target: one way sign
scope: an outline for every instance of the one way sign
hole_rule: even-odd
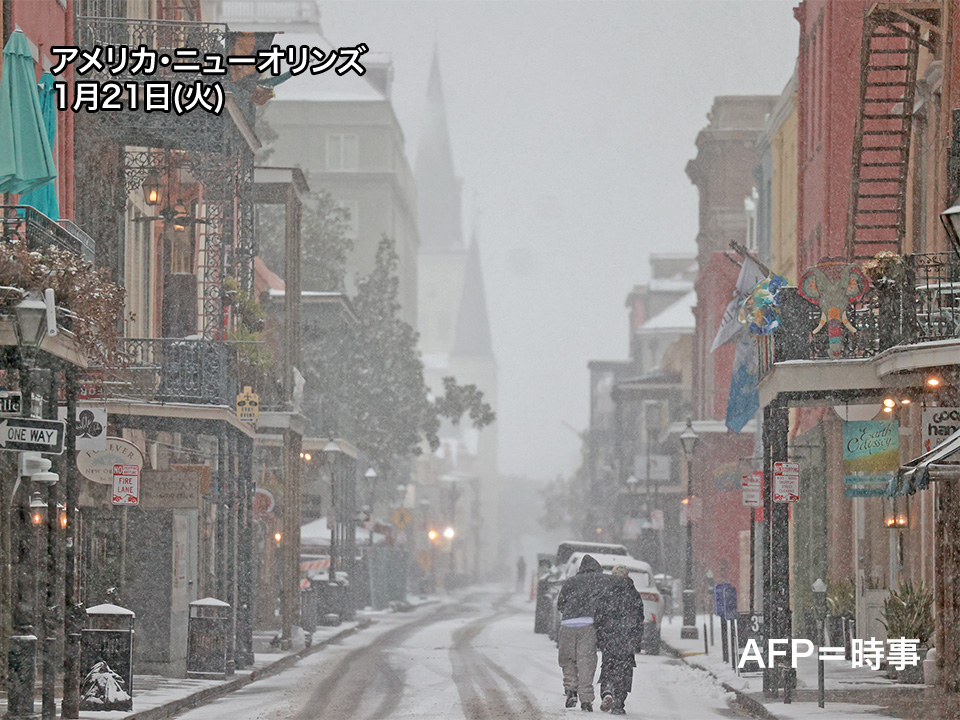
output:
[[[0,449],[6,450],[29,451],[60,455],[63,451],[65,428],[65,422],[24,418],[5,417],[0,422]]]

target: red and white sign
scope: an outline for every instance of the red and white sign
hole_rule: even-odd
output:
[[[774,462],[774,475],[773,502],[780,503],[792,503],[799,501],[799,483],[800,469],[798,463],[784,462]]]
[[[113,482],[112,505],[138,505],[140,493],[140,466],[132,464],[128,465],[113,465]]]
[[[763,471],[754,471],[742,476],[742,503],[744,506],[756,508],[762,507],[762,489]]]

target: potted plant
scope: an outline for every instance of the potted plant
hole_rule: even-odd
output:
[[[829,616],[828,621],[828,630],[831,644],[836,645],[840,642],[846,647],[849,655],[849,634],[846,629],[847,622],[855,619],[856,613],[855,584],[851,578],[845,578],[838,581],[828,582],[827,603]]]
[[[916,666],[907,666],[896,674],[901,682],[918,683],[923,681],[922,663],[926,654],[929,640],[934,631],[934,624],[932,613],[933,593],[921,582],[915,584],[909,580],[901,584],[899,589],[890,593],[884,603],[882,611],[883,619],[882,623],[887,631],[888,638],[917,639],[919,660]]]

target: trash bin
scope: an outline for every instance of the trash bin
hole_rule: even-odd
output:
[[[335,580],[327,580],[318,578],[311,582],[314,589],[317,618],[320,623],[325,626],[338,626],[342,619],[341,585]]]
[[[133,667],[132,658],[135,612],[108,602],[86,609],[88,627],[81,630],[81,664],[80,711],[91,711],[133,710]]]
[[[228,633],[230,625],[231,605],[216,598],[208,597],[189,603],[188,642],[186,669],[187,678],[212,678],[225,679],[228,673]]]
[[[301,584],[301,614],[300,625],[306,634],[310,634],[316,631],[317,625],[317,594],[314,589],[312,581],[308,580],[304,580]]]

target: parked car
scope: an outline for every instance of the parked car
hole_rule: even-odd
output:
[[[563,570],[573,553],[578,552],[604,553],[609,555],[628,556],[628,552],[625,546],[617,544],[577,541],[564,541],[559,544],[555,555],[538,554],[537,600],[534,633],[547,633],[551,640],[556,640],[555,600],[559,590]],[[543,562],[549,556],[551,563]]]
[[[563,582],[578,572],[583,556],[588,554],[598,561],[604,573],[609,574],[615,565],[625,565],[629,571],[629,576],[633,581],[644,602],[644,627],[642,647],[644,653],[654,655],[659,654],[661,649],[661,627],[664,603],[662,595],[655,583],[651,566],[647,563],[625,555],[614,555],[591,552],[573,552],[561,570],[552,604],[552,620],[549,627],[549,636],[556,641],[559,632],[560,616],[556,606],[556,597]]]

